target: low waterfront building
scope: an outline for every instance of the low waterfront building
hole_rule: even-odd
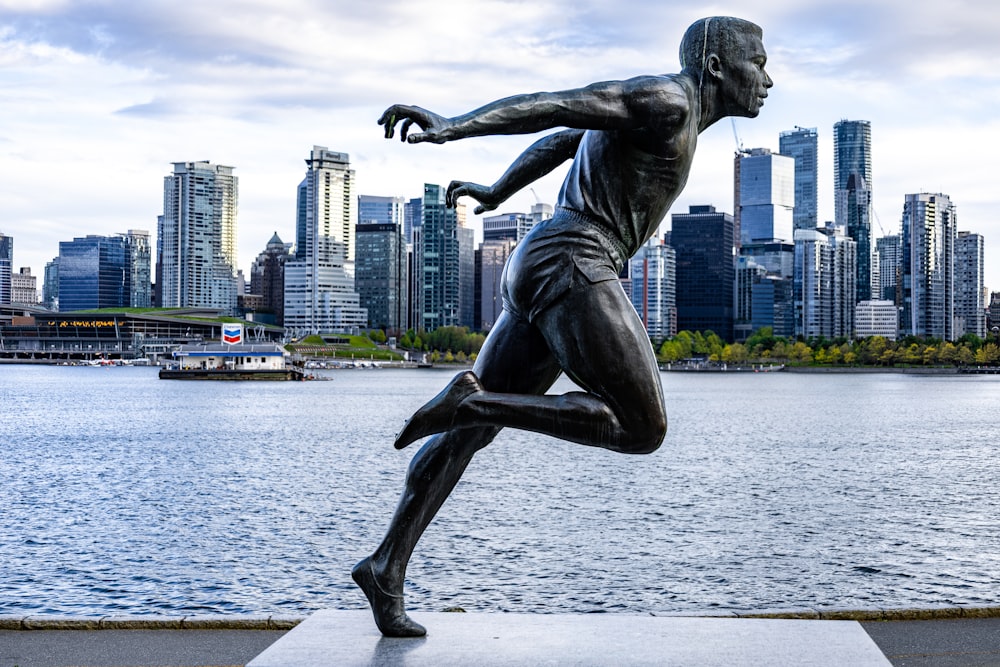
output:
[[[104,312],[55,313],[38,308],[16,307],[1,307],[0,312],[0,360],[52,362],[103,359],[146,359],[155,364],[166,358],[182,345],[202,343],[221,339],[223,323],[218,319],[220,311],[199,309],[173,310],[152,310],[146,313]],[[247,338],[255,342],[272,342],[281,340],[284,334],[283,328],[246,322]]]
[[[855,307],[855,338],[867,338],[873,336],[880,336],[888,340],[896,340],[898,336],[899,311],[894,302],[887,300],[869,300],[858,302]]]
[[[230,345],[222,343],[204,343],[197,345],[186,345],[173,352],[172,356],[178,363],[180,370],[283,370],[285,366],[285,358],[290,355],[280,346],[272,343]]]

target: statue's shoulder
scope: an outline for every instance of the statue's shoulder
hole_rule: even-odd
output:
[[[684,122],[690,114],[697,91],[692,86],[688,76],[680,74],[640,75],[626,81],[626,93],[633,110],[647,116],[656,118],[662,123],[674,124]]]

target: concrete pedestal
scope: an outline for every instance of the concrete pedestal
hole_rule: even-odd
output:
[[[247,667],[290,667],[403,665],[410,667],[580,665],[665,665],[737,667],[758,667],[765,665],[884,667],[891,664],[856,621],[836,621],[637,616],[612,614],[559,615],[483,613],[412,613],[413,618],[428,628],[428,637],[413,639],[389,639],[381,637],[368,611],[318,611],[250,662]]]

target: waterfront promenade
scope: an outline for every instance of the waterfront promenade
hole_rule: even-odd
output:
[[[269,667],[284,664],[306,667],[323,664],[407,665],[468,665],[519,665],[840,665],[887,664],[910,667],[962,667],[1000,665],[1000,608],[943,608],[902,611],[793,611],[742,617],[732,614],[711,617],[694,615],[656,617],[619,614],[475,614],[418,613],[432,628],[426,640],[379,640],[367,610],[317,612],[306,625],[301,617],[253,616],[90,618],[0,616],[0,667],[199,667],[233,665]]]

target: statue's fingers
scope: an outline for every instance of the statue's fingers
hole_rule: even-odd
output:
[[[392,138],[394,135],[395,126],[397,119],[396,108],[393,106],[386,110],[377,121],[379,125],[383,125],[385,138]]]
[[[449,186],[446,192],[446,206],[450,208],[454,208],[459,198],[468,194],[465,184],[454,180]]]
[[[406,118],[400,128],[400,141],[406,141],[410,129],[414,121],[410,118]]]

